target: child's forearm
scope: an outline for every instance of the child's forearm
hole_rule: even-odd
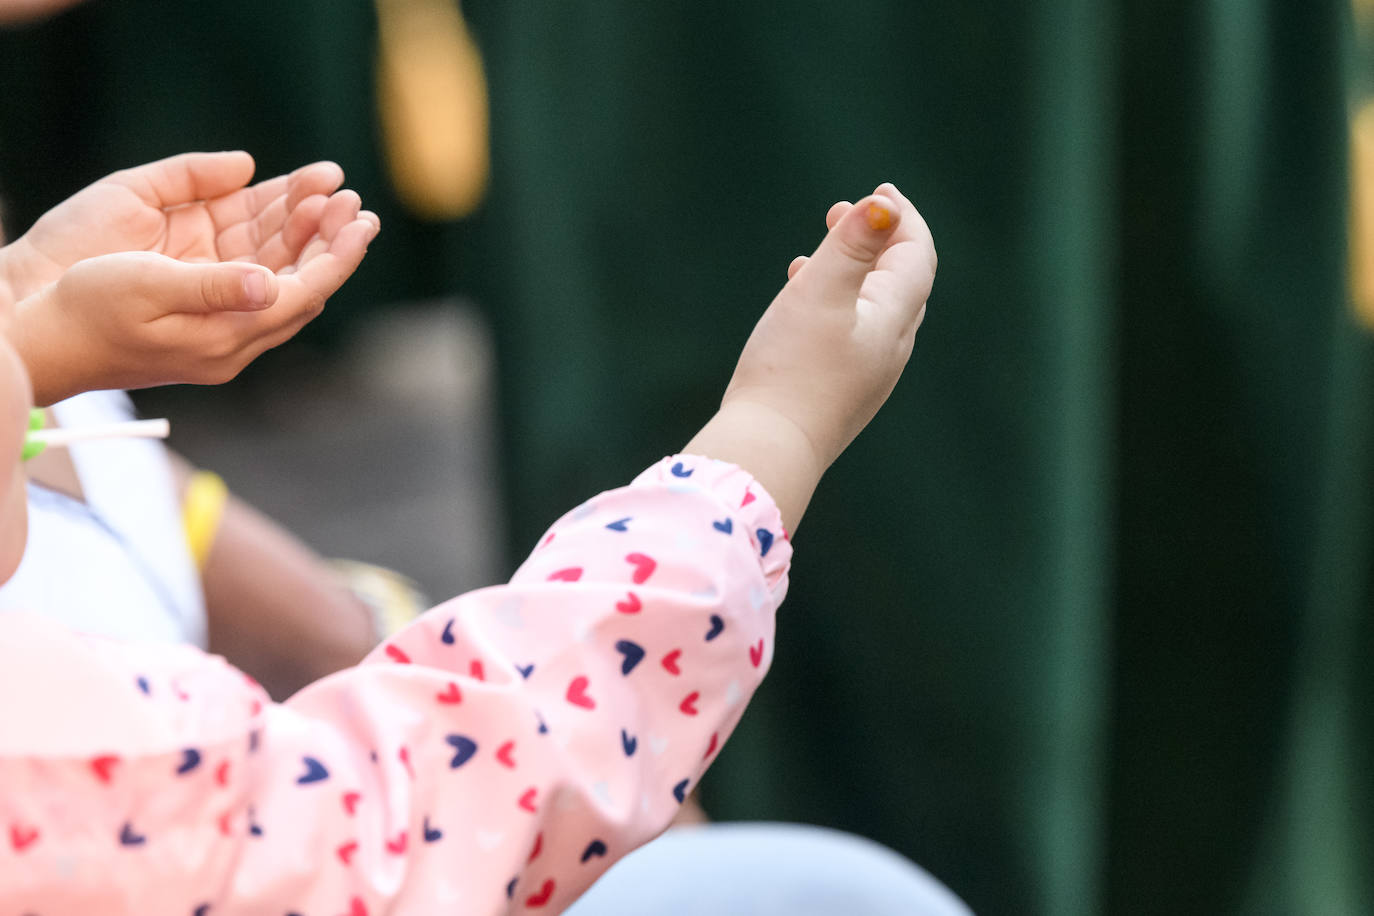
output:
[[[682,450],[686,453],[701,455],[738,465],[753,475],[775,500],[787,532],[794,533],[826,467],[804,430],[769,407],[741,399],[732,399],[716,413]]]

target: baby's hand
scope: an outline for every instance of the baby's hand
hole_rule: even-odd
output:
[[[241,261],[209,262],[185,261],[150,252],[130,252],[87,258],[64,271],[58,280],[18,303],[8,335],[30,371],[36,404],[49,404],[82,391],[109,388],[135,388],[174,383],[216,384],[229,380],[261,352],[286,341],[322,310],[326,299],[355,271],[378,228],[376,216],[359,210],[358,195],[345,191],[321,202],[316,233],[295,259],[275,273],[260,264]]]
[[[821,474],[870,421],[892,391],[910,355],[935,275],[936,257],[930,232],[912,204],[890,183],[855,205],[837,203],[826,216],[830,231],[811,258],[797,258],[789,270],[789,280],[758,323],[745,346],[717,415],[684,450],[738,463],[760,479],[778,503],[788,528],[795,527]]]
[[[809,440],[822,467],[827,467],[871,420],[892,391],[910,355],[935,275],[936,257],[930,232],[912,204],[890,183],[855,205],[837,203],[826,216],[830,231],[812,257],[796,259],[789,270],[789,280],[758,323],[744,349],[723,401],[723,408],[738,402],[769,408],[795,425]]]

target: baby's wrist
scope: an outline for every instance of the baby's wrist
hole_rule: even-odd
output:
[[[794,421],[769,405],[736,395],[726,399],[717,413],[683,449],[684,453],[697,454],[735,464],[754,476],[774,498],[787,531],[794,532],[828,463],[824,461],[806,432]]]

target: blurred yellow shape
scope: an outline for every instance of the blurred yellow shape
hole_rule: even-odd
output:
[[[489,119],[487,86],[480,53],[454,0],[376,0],[379,28],[378,91],[379,114],[389,172],[400,201],[419,217],[435,220],[452,220],[468,215],[480,204],[487,184],[489,167]]]
[[[1358,313],[1370,327],[1374,329],[1374,103],[1366,103],[1353,119],[1351,127],[1350,192],[1351,196],[1349,240],[1350,253],[1351,293]]]

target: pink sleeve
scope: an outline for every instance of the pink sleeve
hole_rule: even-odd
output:
[[[74,635],[38,620],[8,617],[0,657],[0,912],[42,914],[300,915],[558,913],[619,858],[662,831],[731,732],[772,657],[774,613],[786,590],[790,548],[771,499],[743,470],[707,459],[680,455],[657,464],[628,487],[596,496],[555,524],[508,585],[472,592],[433,609],[353,668],[319,681],[278,706],[234,668],[192,649],[127,645]]]

